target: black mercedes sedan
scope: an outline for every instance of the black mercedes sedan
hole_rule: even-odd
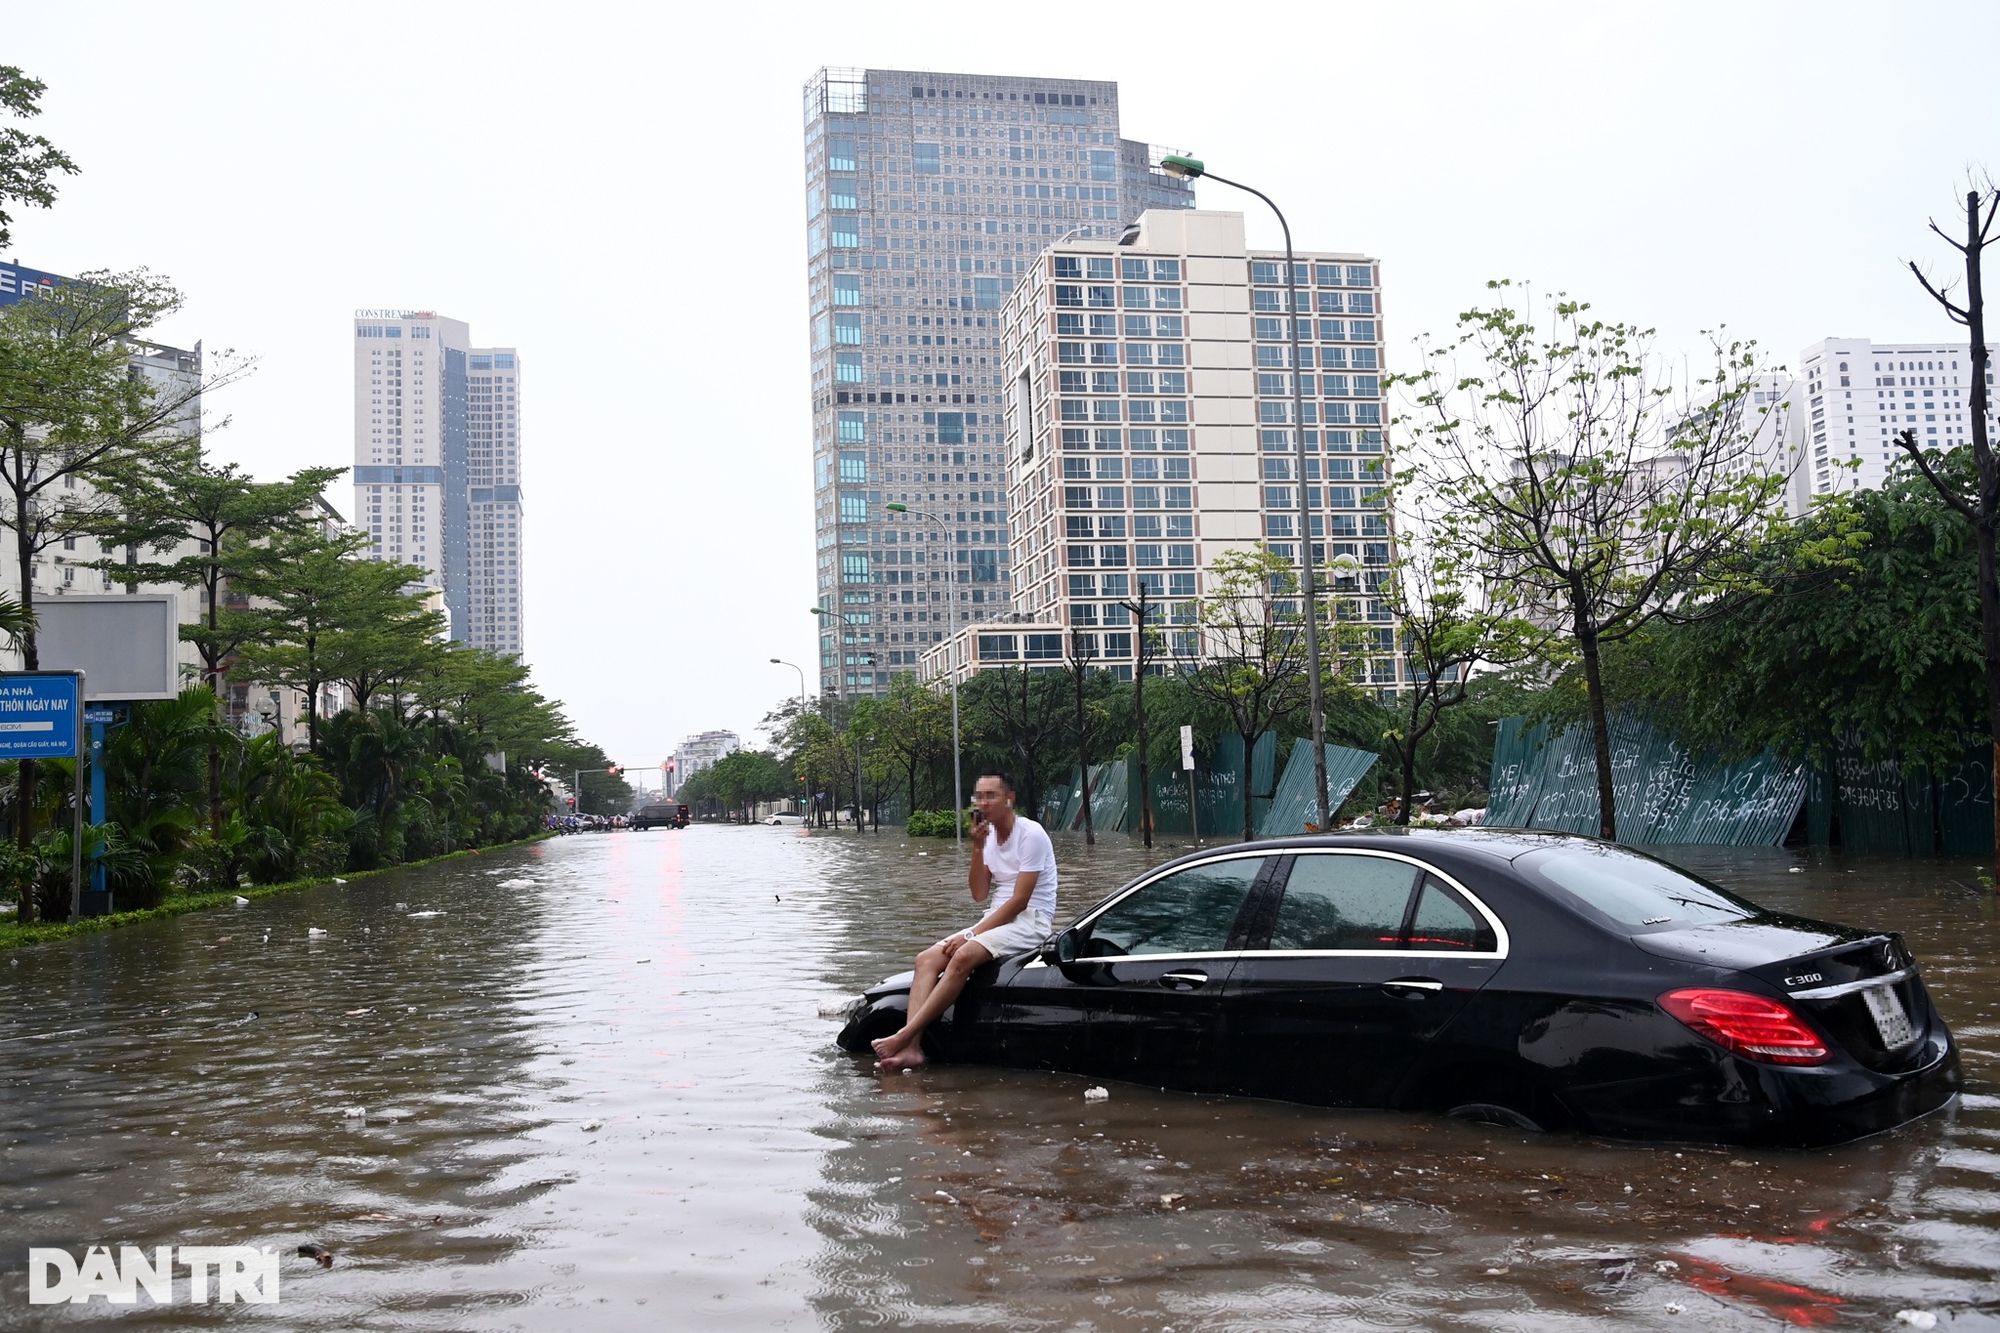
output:
[[[1596,839],[1538,832],[1478,829],[1321,835],[1204,850],[1155,868],[1095,904],[1039,949],[988,963],[924,1040],[927,1058],[1065,1071],[1192,1092],[1239,1094],[1327,1106],[1430,1111],[1517,1127],[1630,1139],[1805,1147],[1841,1143],[1891,1128],[1946,1105],[1960,1088],[1958,1053],[1901,938],[1767,910],[1656,858]],[[853,1004],[838,1043],[854,1053],[902,1024],[910,973],[876,985]]]

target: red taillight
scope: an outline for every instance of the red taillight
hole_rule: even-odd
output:
[[[1823,1039],[1786,1004],[1760,995],[1724,989],[1692,988],[1670,992],[1659,997],[1660,1006],[1679,1021],[1732,1052],[1760,1062],[1790,1065],[1822,1064],[1829,1056]]]

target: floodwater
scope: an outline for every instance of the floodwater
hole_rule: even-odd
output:
[[[294,1329],[950,1328],[1028,1330],[1447,1329],[1897,1327],[1897,1311],[1931,1312],[1947,1328],[2000,1327],[2000,924],[1970,865],[1684,848],[1674,857],[1774,907],[1905,932],[1962,1047],[1968,1090],[1959,1105],[1918,1124],[1846,1149],[1801,1153],[1627,1147],[1414,1117],[1330,1111],[1111,1085],[1109,1101],[1085,1104],[1082,1079],[961,1066],[885,1076],[834,1048],[831,1009],[969,916],[951,844],[899,836],[700,826],[685,831],[586,835],[19,951],[0,959],[0,1329],[106,1322],[157,1329],[239,1322]],[[28,1306],[26,1247],[92,1245],[276,1245],[286,1256],[276,1306]],[[1148,863],[1135,843],[1060,843],[1065,917]],[[302,1242],[334,1250],[330,1268],[292,1255]]]

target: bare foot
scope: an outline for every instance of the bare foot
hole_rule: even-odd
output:
[[[911,1039],[905,1030],[901,1030],[883,1038],[873,1040],[870,1045],[878,1059],[885,1061],[899,1052],[908,1045]]]
[[[903,1050],[881,1059],[879,1064],[886,1071],[897,1072],[912,1069],[928,1063],[922,1051],[920,1042],[912,1042]]]

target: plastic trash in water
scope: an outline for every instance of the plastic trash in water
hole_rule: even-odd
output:
[[[309,937],[318,937],[330,934],[326,929],[310,925],[307,932]]]
[[[350,1106],[343,1111],[343,1118],[349,1121],[365,1121],[367,1112],[364,1106]]]
[[[1084,1100],[1088,1103],[1102,1102],[1108,1100],[1109,1093],[1107,1088],[1100,1086],[1095,1086],[1085,1089]]]
[[[234,905],[239,906],[249,905],[250,900],[246,897],[238,895],[233,898]]]
[[[409,919],[421,919],[438,917],[446,914],[442,911],[438,910],[425,910],[408,913]]]
[[[1932,1329],[1938,1325],[1938,1316],[1931,1311],[1911,1309],[1897,1311],[1895,1317],[1896,1321],[1919,1329]]]

